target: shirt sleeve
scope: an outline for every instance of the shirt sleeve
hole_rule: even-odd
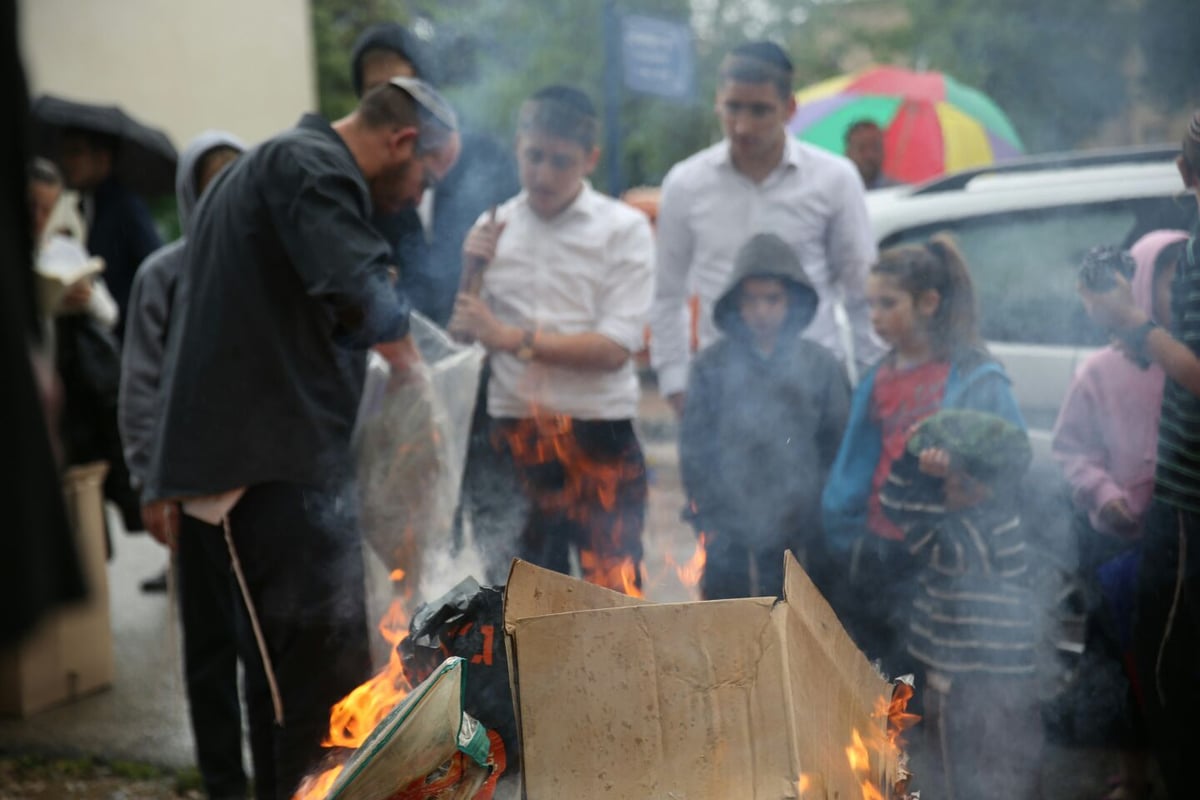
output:
[[[158,410],[158,392],[162,369],[170,301],[167,281],[157,261],[152,261],[138,270],[131,289],[125,335],[122,348],[121,378],[118,399],[118,425],[127,466],[136,486],[144,485],[151,463]]]
[[[851,330],[855,362],[860,365],[873,364],[883,352],[883,348],[873,336],[865,290],[867,274],[879,256],[867,210],[864,191],[858,175],[847,169],[839,182],[838,197],[840,201],[832,217],[827,236],[827,248],[830,273],[835,284],[839,287]]]
[[[640,350],[644,341],[645,327],[654,292],[654,244],[649,222],[640,215],[622,228],[610,243],[611,250],[610,265],[604,290],[599,302],[596,332],[612,340],[632,353]]]
[[[1082,375],[1077,377],[1068,392],[1055,425],[1052,442],[1052,457],[1058,462],[1071,489],[1072,499],[1076,507],[1088,514],[1094,528],[1110,533],[1114,532],[1102,523],[1098,513],[1108,502],[1126,497],[1124,492],[1108,471],[1108,454],[1105,444],[1105,437],[1097,424],[1104,417],[1092,387]]]
[[[387,272],[392,260],[388,242],[371,226],[369,204],[358,178],[336,164],[312,157],[297,159],[289,168],[295,172],[271,188],[268,202],[282,246],[309,295],[327,301],[338,321],[338,341],[348,347],[363,347],[404,337],[408,330],[409,303],[406,294],[393,288]],[[295,154],[288,152],[279,156],[288,159]]]
[[[650,353],[652,366],[657,371],[660,390],[666,396],[686,390],[689,357],[688,317],[686,292],[695,243],[687,221],[687,199],[678,177],[669,174],[663,184],[657,223],[657,279],[650,317],[651,331]]]

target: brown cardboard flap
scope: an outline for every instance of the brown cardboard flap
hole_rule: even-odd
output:
[[[855,786],[862,780],[852,774],[844,751],[856,729],[865,740],[878,745],[886,738],[886,718],[880,715],[882,705],[890,696],[891,688],[852,641],[827,602],[789,551],[785,557],[785,601],[776,608],[782,616],[788,663],[784,670],[789,689],[790,703],[797,711],[793,718],[797,752],[808,755],[799,770],[828,787]],[[895,775],[895,756],[876,746],[870,750],[877,786],[884,774]]]
[[[543,568],[514,558],[505,588],[504,605],[504,616],[506,632],[513,622],[525,618],[575,611],[639,605],[647,602]]]

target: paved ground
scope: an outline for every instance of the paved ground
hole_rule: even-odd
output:
[[[139,581],[164,566],[165,552],[146,537],[115,533],[116,554],[109,567],[113,632],[116,656],[116,681],[111,689],[24,720],[0,720],[0,752],[78,753],[112,759],[134,760],[166,767],[186,767],[193,762],[180,672],[178,621],[166,596],[140,594]],[[672,422],[668,409],[653,393],[644,400],[642,429],[652,481],[646,540],[647,594],[656,601],[692,600],[694,591],[681,584],[673,565],[686,563],[695,549],[691,530],[678,520],[683,501],[678,482]],[[1111,752],[1055,748],[1047,754],[1046,798],[1090,800],[1101,796],[1102,778],[1116,769]],[[0,797],[8,796],[0,784]]]

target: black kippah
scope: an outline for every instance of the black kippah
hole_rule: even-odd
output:
[[[776,67],[790,74],[794,71],[793,64],[784,50],[778,45],[773,42],[765,40],[743,43],[732,50],[730,55],[753,59]]]
[[[550,85],[539,90],[529,98],[535,101],[550,101],[570,109],[585,117],[595,119],[597,115],[596,108],[587,94],[576,88],[563,85]]]

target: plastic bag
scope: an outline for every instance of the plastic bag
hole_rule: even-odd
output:
[[[411,316],[411,330],[423,361],[405,384],[388,391],[390,368],[382,358],[372,352],[355,434],[356,455],[362,506],[361,521],[366,541],[390,571],[403,570],[403,584],[415,597],[425,556],[436,546],[450,542],[463,471],[472,412],[485,353],[478,345],[461,345],[427,319],[416,313]]]

